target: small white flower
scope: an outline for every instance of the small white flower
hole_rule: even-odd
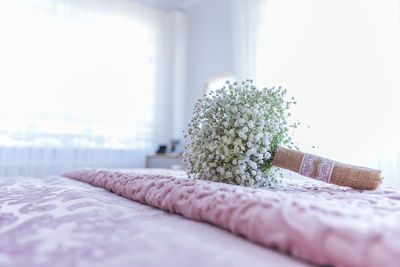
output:
[[[247,124],[250,129],[254,128],[254,123],[251,119],[250,122],[249,120]]]
[[[248,138],[249,142],[253,142],[254,138],[254,134],[252,133],[251,132]]]

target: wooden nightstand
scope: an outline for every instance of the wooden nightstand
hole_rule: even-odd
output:
[[[162,168],[169,169],[184,170],[185,168],[184,164],[183,157],[182,155],[166,154],[158,154],[154,155],[150,155],[146,156],[146,168]]]

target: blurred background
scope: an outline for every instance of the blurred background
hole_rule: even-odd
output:
[[[298,104],[292,109],[293,119],[302,124],[293,137],[303,151],[320,154],[343,162],[382,169],[386,185],[400,186],[400,15],[400,0],[300,0],[51,0],[1,0],[0,5],[0,176],[18,175],[37,176],[56,174],[82,167],[122,168],[151,167],[171,167],[180,168],[183,143],[183,131],[190,120],[195,101],[207,90],[220,87],[226,79],[253,79],[261,87],[283,86],[288,89],[288,95],[296,97]],[[163,152],[161,156],[154,156],[156,151]]]

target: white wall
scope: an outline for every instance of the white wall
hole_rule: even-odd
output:
[[[185,124],[189,122],[192,116],[193,107],[197,99],[201,97],[205,80],[218,75],[233,72],[233,57],[231,19],[231,1],[227,0],[203,0],[198,2],[187,10],[187,56],[185,103]]]
[[[170,52],[165,59],[170,61],[169,80],[162,86],[167,86],[169,93],[158,98],[169,103],[164,123],[159,122],[167,131],[160,132],[156,139],[160,143],[168,143],[170,138],[183,138],[182,131],[186,129],[191,118],[194,105],[197,99],[201,97],[205,80],[218,75],[234,72],[231,9],[232,1],[228,0],[185,0],[182,5],[176,5],[171,11],[163,9],[163,3],[159,4],[156,8],[161,10],[170,20],[171,30],[164,40],[166,46],[171,46]]]

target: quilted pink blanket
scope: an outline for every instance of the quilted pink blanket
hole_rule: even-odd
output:
[[[338,266],[399,266],[400,258],[400,199],[400,191],[392,188],[384,187],[374,191],[362,191],[319,183],[311,180],[303,181],[284,181],[282,185],[261,189],[254,189],[231,185],[187,179],[183,172],[177,172],[162,170],[119,170],[85,169],[66,174],[65,176],[104,188],[124,197],[154,206],[160,209],[180,214],[191,219],[208,222],[228,230],[264,246],[273,247],[314,263]]]
[[[74,180],[58,176],[41,178],[17,177],[0,177],[0,267],[136,267],[158,267],[162,266],[185,267],[241,267],[245,266],[258,267],[305,267],[305,263],[278,252],[266,249],[235,235],[206,223],[199,222],[124,198],[100,188]]]

